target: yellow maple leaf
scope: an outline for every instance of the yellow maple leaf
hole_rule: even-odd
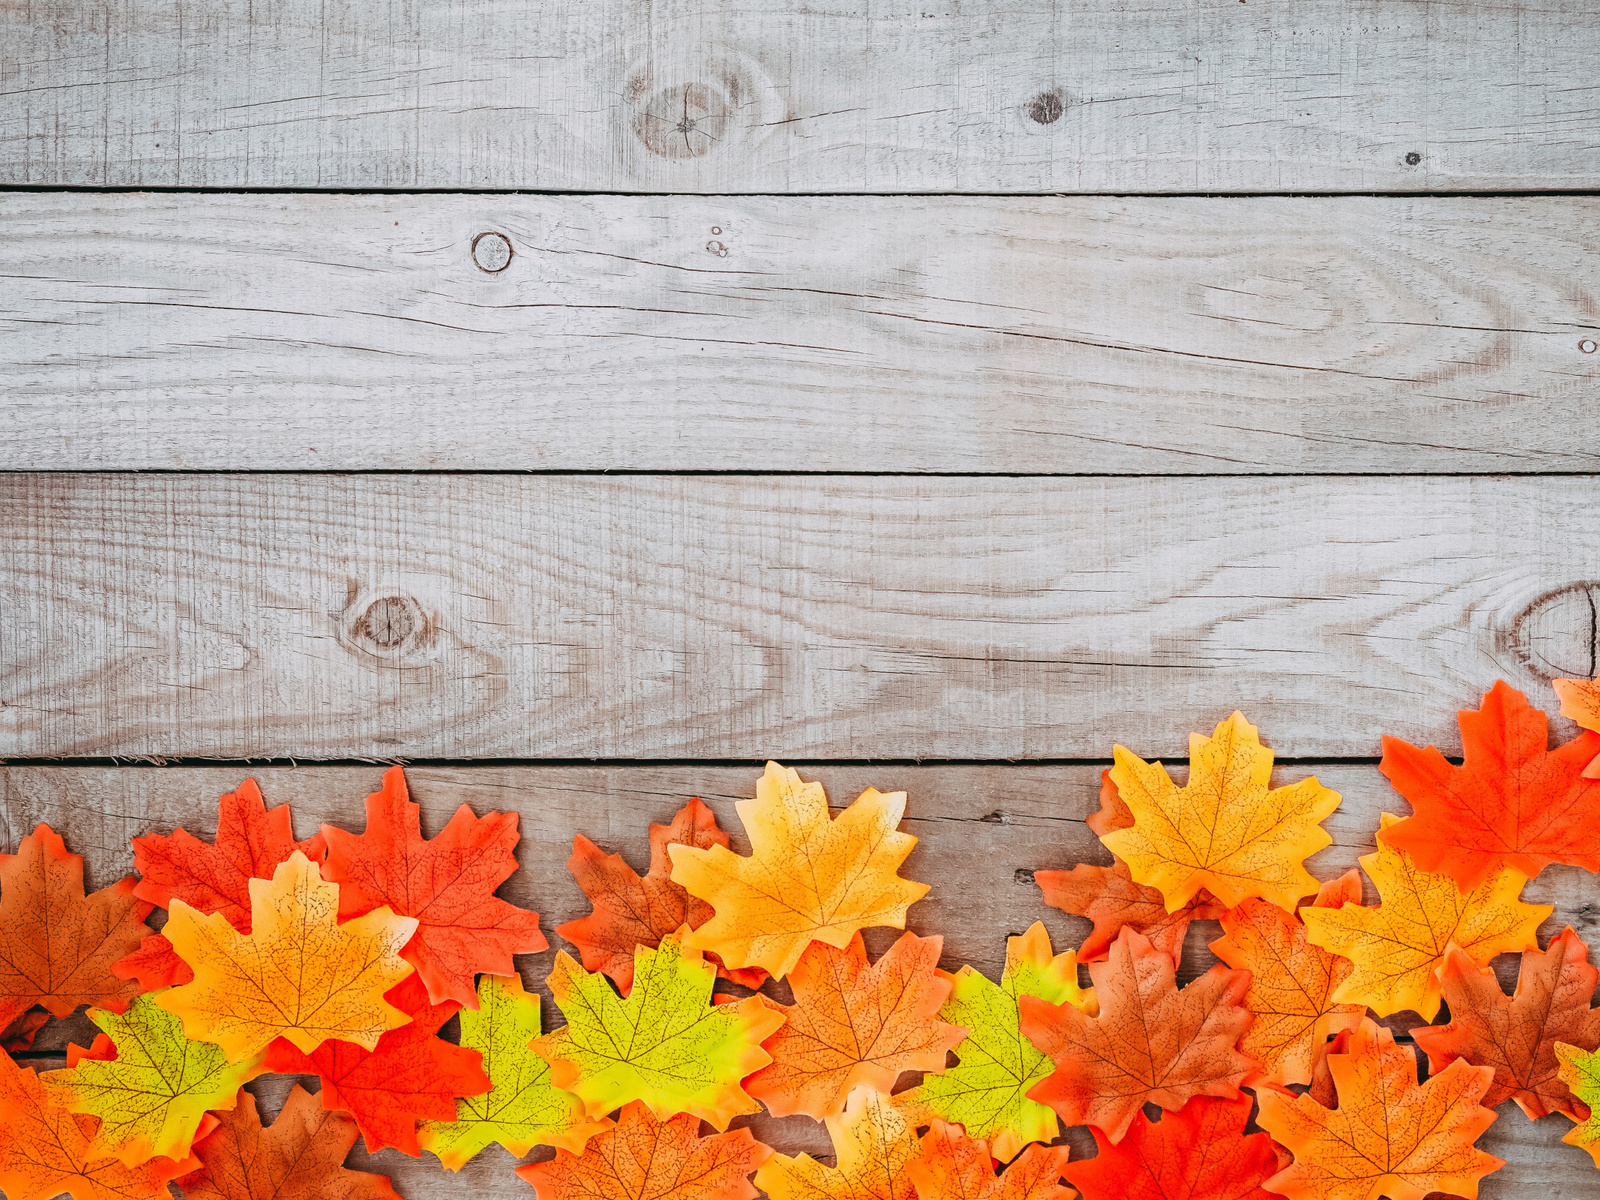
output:
[[[1528,904],[1518,899],[1527,876],[1505,867],[1465,894],[1449,875],[1420,871],[1408,854],[1389,845],[1383,832],[1401,818],[1382,813],[1376,852],[1358,860],[1379,891],[1382,903],[1372,909],[1348,902],[1337,908],[1308,907],[1300,911],[1311,943],[1350,959],[1355,968],[1331,995],[1334,1002],[1368,1005],[1381,1017],[1410,1008],[1431,1022],[1441,1005],[1441,986],[1436,973],[1452,941],[1482,967],[1498,953],[1537,950],[1535,929],[1553,910],[1553,906]]]
[[[194,982],[156,994],[155,1003],[182,1018],[187,1037],[220,1045],[231,1063],[241,1062],[264,1050],[276,1037],[284,1037],[306,1054],[331,1037],[373,1049],[384,1032],[408,1024],[412,1016],[387,1003],[382,996],[414,969],[398,954],[418,926],[416,918],[395,916],[386,906],[342,924],[338,922],[339,886],[323,880],[317,866],[297,851],[267,879],[249,880],[253,932],[241,935],[222,914],[205,915],[174,898],[164,933],[194,973]]]
[[[802,782],[797,772],[769,762],[754,799],[741,801],[736,807],[752,845],[748,859],[721,847],[670,846],[673,881],[714,907],[714,916],[689,934],[684,945],[713,953],[732,968],[760,967],[779,978],[792,970],[812,939],[843,949],[858,930],[874,925],[904,928],[907,908],[927,892],[929,886],[902,879],[895,874],[918,839],[896,831],[906,806],[904,792],[885,794],[869,788],[835,819],[830,819],[825,791],[818,782]]]
[[[805,1154],[792,1157],[776,1153],[756,1172],[755,1183],[773,1200],[916,1200],[916,1188],[911,1168],[919,1154],[919,1142],[907,1111],[893,1098],[862,1085],[852,1091],[843,1114],[827,1117],[825,1124],[834,1148],[837,1166],[830,1167]]]
[[[1319,823],[1337,808],[1342,797],[1312,777],[1277,789],[1269,787],[1274,754],[1260,743],[1258,730],[1236,711],[1208,737],[1190,734],[1190,775],[1185,787],[1175,785],[1160,762],[1147,763],[1118,744],[1110,777],[1134,818],[1134,825],[1102,835],[1102,842],[1127,864],[1134,881],[1161,890],[1168,912],[1176,912],[1204,888],[1229,908],[1254,895],[1292,912],[1301,898],[1316,891],[1318,883],[1303,866],[1304,859],[1332,842]]]

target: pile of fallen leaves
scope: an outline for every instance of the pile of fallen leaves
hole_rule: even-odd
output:
[[[182,831],[133,839],[138,876],[85,896],[81,860],[42,824],[0,865],[0,1042],[25,1051],[46,1021],[85,1006],[101,1035],[42,1074],[0,1054],[0,1190],[11,1200],[133,1200],[182,1193],[221,1200],[394,1197],[389,1179],[342,1165],[356,1138],[457,1169],[495,1142],[517,1157],[546,1145],[555,1157],[516,1169],[543,1200],[745,1200],[760,1187],[777,1200],[1068,1200],[1261,1200],[1271,1194],[1322,1200],[1468,1195],[1502,1162],[1474,1146],[1507,1099],[1533,1119],[1557,1112],[1577,1123],[1564,1139],[1600,1157],[1600,1019],[1588,948],[1569,927],[1539,949],[1535,931],[1552,910],[1519,899],[1526,882],[1552,863],[1600,867],[1600,681],[1558,681],[1564,709],[1586,732],[1550,751],[1545,716],[1503,682],[1460,718],[1465,761],[1386,738],[1382,768],[1414,815],[1382,818],[1374,852],[1360,860],[1379,902],[1366,906],[1359,872],[1318,883],[1303,864],[1332,840],[1321,826],[1341,798],[1312,778],[1272,787],[1272,755],[1240,713],[1192,741],[1186,783],[1118,746],[1091,823],[1115,863],[1036,872],[1045,902],[1093,922],[1081,948],[1056,954],[1041,923],[1010,939],[1002,978],[938,970],[942,939],[906,933],[870,962],[860,930],[904,923],[926,887],[898,875],[916,839],[898,831],[906,798],[869,789],[834,818],[821,786],[773,763],[738,812],[752,852],[739,856],[698,799],[651,832],[652,864],[644,876],[580,835],[568,864],[594,911],[555,930],[582,958],[559,953],[547,982],[565,1022],[547,1033],[512,956],[546,949],[537,916],[493,895],[516,868],[517,816],[460,808],[437,838],[425,839],[399,767],[388,772],[359,836],[331,826],[298,842],[286,806],[269,810],[252,782],[223,798],[212,844]],[[837,1161],[779,1155],[730,1122],[762,1110],[824,1122]],[[1194,919],[1219,919],[1218,965],[1178,988],[1185,934]],[[246,1083],[268,1072],[318,1077],[318,1094],[294,1086],[276,1120],[264,1127]],[[1445,1004],[1450,1019],[1411,1031],[1429,1066],[1376,1019],[1410,1011],[1436,1023]],[[1523,955],[1515,995],[1505,995],[1487,963],[1505,951]],[[1060,1124],[1090,1126],[1099,1152],[1071,1162]],[[792,1002],[716,993],[719,978],[748,991],[783,979]],[[159,935],[143,923],[156,905],[168,914]],[[439,1035],[457,1017],[459,1045]]]

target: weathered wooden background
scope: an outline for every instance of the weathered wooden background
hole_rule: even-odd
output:
[[[1181,762],[1187,735],[1242,707],[1297,776],[1314,773],[1345,795],[1314,871],[1327,878],[1369,848],[1379,811],[1407,811],[1374,768],[1380,733],[1458,748],[1453,713],[1502,676],[1553,712],[1550,677],[1596,673],[1600,576],[1600,29],[1591,0],[848,0],[820,7],[789,0],[188,0],[0,1],[0,748],[0,849],[49,819],[103,884],[131,868],[130,835],[179,825],[209,833],[216,796],[252,773],[300,822],[355,825],[385,761],[405,759],[430,832],[460,801],[522,813],[524,866],[505,891],[555,924],[587,910],[563,863],[576,831],[645,864],[646,828],[698,793],[729,823],[768,755],[799,765],[843,805],[867,784],[909,792],[910,875],[934,883],[911,927],[945,935],[946,960],[997,973],[1006,937],[1039,918],[1066,944],[1087,925],[1041,904],[1031,870],[1109,858],[1083,825],[1113,741]],[[1555,1116],[1533,1124],[1508,1104],[1482,1144],[1509,1160],[1482,1195],[1600,1198],[1600,1177]],[[355,1151],[411,1197],[529,1196],[498,1149],[463,1170]],[[1600,921],[1596,878],[1557,868],[1528,889],[1587,937]],[[775,1146],[827,1153],[819,1127],[797,1118],[757,1123]],[[1205,966],[1214,923],[1191,931],[1186,974]],[[83,1029],[79,1019],[44,1034],[44,1061]]]

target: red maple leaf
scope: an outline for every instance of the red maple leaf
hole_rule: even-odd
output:
[[[414,973],[384,995],[388,1002],[413,1015],[412,1023],[384,1033],[373,1052],[351,1043],[330,1038],[308,1056],[282,1037],[270,1044],[265,1061],[269,1071],[287,1074],[317,1074],[322,1082],[322,1107],[351,1114],[371,1153],[390,1145],[411,1156],[421,1156],[416,1127],[419,1120],[451,1121],[457,1117],[456,1098],[487,1093],[491,1086],[477,1050],[460,1047],[434,1035],[461,1007],[452,1002],[431,1006],[420,978]]]
[[[1169,1200],[1172,1196],[1193,1200],[1273,1200],[1261,1185],[1280,1169],[1272,1140],[1266,1133],[1243,1134],[1252,1105],[1248,1097],[1227,1099],[1197,1095],[1176,1112],[1164,1114],[1158,1123],[1139,1113],[1121,1142],[1113,1145],[1099,1128],[1092,1128],[1099,1153],[1093,1158],[1069,1163],[1062,1174],[1082,1192],[1083,1200]]]
[[[216,837],[209,845],[181,828],[168,835],[149,835],[132,838],[136,868],[142,876],[133,892],[143,900],[166,908],[174,897],[204,913],[221,913],[239,932],[251,932],[251,912],[248,885],[251,878],[271,879],[276,868],[298,850],[314,861],[320,861],[325,851],[320,833],[305,841],[294,840],[290,807],[284,804],[268,811],[256,782],[247,778],[235,792],[220,796]],[[112,968],[119,978],[136,979],[147,990],[192,982],[193,974],[163,935],[146,936],[139,949],[123,958]]]
[[[321,829],[329,847],[322,877],[340,883],[340,919],[358,916],[385,905],[398,914],[419,919],[419,927],[401,954],[420,974],[433,1004],[448,999],[476,1009],[475,975],[479,973],[514,974],[513,954],[546,950],[537,915],[495,897],[494,890],[516,870],[517,814],[490,813],[480,819],[463,803],[437,838],[422,838],[419,807],[409,800],[403,769],[395,766],[384,774],[382,790],[366,798],[367,828],[359,837],[327,824]]]
[[[585,970],[605,972],[625,994],[632,986],[635,945],[659,946],[661,939],[687,923],[693,930],[713,916],[712,906],[690,895],[684,887],[671,881],[672,864],[667,847],[684,844],[702,849],[729,845],[729,835],[718,828],[714,814],[696,797],[680,808],[669,825],[650,824],[651,863],[646,874],[640,877],[619,854],[605,854],[584,835],[576,835],[567,869],[594,905],[590,915],[557,926],[556,933],[579,948]],[[714,953],[705,957],[718,965],[718,975],[753,988],[759,987],[768,976],[761,968],[731,969],[720,963]]]
[[[1584,771],[1600,751],[1600,734],[1591,732],[1550,751],[1546,714],[1530,707],[1524,695],[1501,680],[1485,695],[1481,709],[1458,712],[1464,750],[1463,766],[1455,767],[1434,747],[1419,748],[1397,738],[1384,737],[1381,769],[1416,813],[1387,829],[1387,843],[1408,853],[1422,870],[1450,875],[1463,891],[1470,891],[1503,867],[1510,867],[1531,878],[1556,861],[1600,870],[1600,781],[1584,778]]]

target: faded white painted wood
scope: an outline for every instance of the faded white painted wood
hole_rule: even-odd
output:
[[[0,466],[18,469],[561,469],[1097,473],[1588,471],[1600,466],[1600,262],[1590,245],[1600,214],[1595,199],[1080,199],[134,195],[14,194],[0,201]]]
[[[823,781],[835,806],[846,804],[867,785],[908,792],[907,829],[920,839],[903,871],[933,888],[910,912],[910,929],[943,935],[947,970],[969,961],[993,978],[1002,969],[1005,937],[1043,919],[1058,947],[1079,944],[1089,924],[1044,905],[1028,871],[1110,859],[1083,822],[1097,808],[1098,766],[929,766],[879,765],[807,768],[803,774]],[[564,866],[572,835],[582,832],[642,870],[648,862],[647,824],[664,821],[692,794],[704,797],[733,836],[735,850],[746,850],[733,802],[752,793],[759,767],[415,767],[406,773],[427,834],[436,833],[457,806],[517,811],[521,818],[520,869],[501,890],[510,901],[540,910],[546,929],[589,911]],[[237,786],[249,768],[13,768],[0,768],[0,844],[7,852],[39,820],[66,831],[70,847],[84,854],[91,886],[101,886],[132,870],[129,837],[180,825],[208,839],[214,831],[214,797]],[[1581,1151],[1557,1141],[1569,1124],[1559,1117],[1531,1124],[1509,1103],[1480,1145],[1509,1163],[1485,1184],[1484,1197],[1514,1197],[1536,1184],[1562,1197],[1600,1196],[1600,1180]],[[1279,769],[1281,779],[1299,779],[1311,773],[1343,794],[1343,804],[1326,823],[1335,842],[1308,862],[1319,877],[1332,878],[1370,850],[1379,811],[1409,811],[1372,765],[1306,764]],[[253,769],[270,804],[291,803],[302,837],[321,820],[360,830],[362,798],[379,785],[378,766]],[[445,1177],[430,1158],[416,1163],[391,1151],[368,1158],[358,1150],[350,1165],[391,1173],[404,1195],[525,1197],[501,1152],[484,1155],[458,1177]],[[1557,905],[1540,940],[1570,924],[1592,941],[1597,920],[1593,875],[1573,868],[1551,868],[1526,888],[1527,899]],[[755,1120],[758,1135],[785,1152],[829,1152],[819,1126],[806,1119],[762,1118]],[[1196,922],[1185,947],[1184,980],[1215,962],[1205,945],[1221,933],[1215,922]],[[542,984],[553,950],[519,960],[527,983],[544,993],[547,1023],[561,1019]],[[71,1039],[84,1045],[93,1033],[81,1017],[48,1027],[40,1043],[58,1049]],[[286,1080],[258,1084],[274,1110],[288,1087]],[[1506,987],[1514,981],[1516,957],[1504,956],[1495,963]],[[897,934],[881,929],[868,934],[873,953],[880,953]],[[1091,1153],[1089,1139],[1073,1137],[1076,1155]],[[1413,1017],[1388,1022],[1405,1029]]]
[[[0,755],[291,757],[1101,758],[1116,739],[1149,754],[1180,754],[1186,736],[1242,706],[1283,756],[1373,756],[1382,732],[1455,747],[1452,713],[1504,676],[1553,709],[1547,677],[1594,671],[1592,581],[1600,578],[1593,479],[1419,477],[1087,479],[641,476],[31,475],[0,476]]]
[[[1232,192],[1588,188],[1600,183],[1600,129],[1594,68],[1600,35],[1589,0],[1457,0],[1451,3],[1381,3],[1374,0],[1092,0],[1086,4],[1021,0],[854,0],[823,6],[764,0],[735,5],[683,0],[463,0],[401,4],[364,0],[115,0],[89,7],[63,0],[32,0],[0,7],[0,182],[48,186],[565,189],[681,192],[989,191]]]

